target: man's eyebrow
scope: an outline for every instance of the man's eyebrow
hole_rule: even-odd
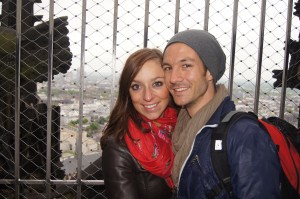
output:
[[[195,61],[195,59],[187,57],[188,58],[184,58],[179,61],[180,62],[193,61]]]
[[[195,59],[187,57],[185,58],[180,59],[177,63],[182,63],[190,61],[193,62],[195,61]],[[167,65],[171,65],[167,62],[164,62],[163,61],[162,66]]]

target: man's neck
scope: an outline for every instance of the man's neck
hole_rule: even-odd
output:
[[[212,100],[216,93],[215,89],[214,91],[213,89],[210,93],[209,91],[205,93],[206,94],[198,98],[195,102],[190,104],[186,106],[186,108],[191,118],[202,108],[208,103]]]

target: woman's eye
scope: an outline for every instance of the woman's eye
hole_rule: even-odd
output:
[[[157,87],[159,87],[163,85],[164,83],[161,81],[156,81],[158,82],[154,82],[154,86]]]
[[[132,90],[137,90],[141,87],[137,84],[132,84],[134,85],[131,85]]]

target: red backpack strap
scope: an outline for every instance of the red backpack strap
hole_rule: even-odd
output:
[[[289,138],[282,133],[277,127],[270,123],[262,119],[259,119],[260,123],[265,127],[271,138],[274,143],[278,148],[278,153],[280,160],[281,165],[284,173],[290,183],[294,188],[300,196],[300,155],[297,151],[295,147],[289,139]]]

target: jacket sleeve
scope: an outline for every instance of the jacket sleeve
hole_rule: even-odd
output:
[[[103,162],[102,163],[102,167],[104,175],[104,181],[107,195],[109,199],[123,199],[127,198],[134,199],[139,199],[138,194],[136,181],[135,174],[134,170],[135,164],[133,163],[134,159],[126,148],[116,144],[113,139],[109,139],[107,144],[105,148],[102,153]]]
[[[242,199],[263,199],[270,198],[275,199],[280,198],[280,182],[281,168],[277,151],[275,146],[270,137],[259,124],[256,120],[240,119],[240,122],[238,122],[229,129],[228,141],[230,140],[228,144],[229,155],[228,157],[232,181],[233,191],[235,198]]]

